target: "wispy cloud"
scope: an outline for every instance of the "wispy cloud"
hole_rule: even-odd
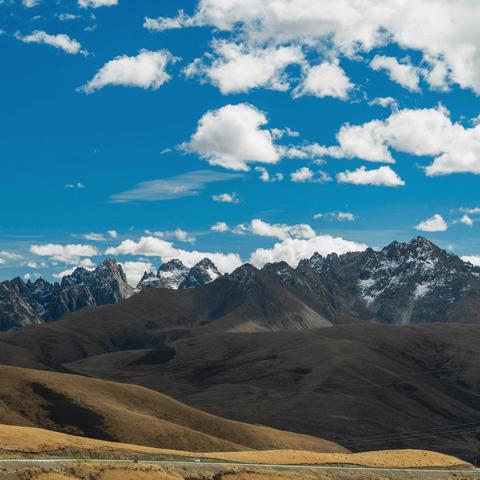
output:
[[[161,201],[179,198],[199,195],[202,190],[210,183],[221,182],[243,177],[242,174],[218,172],[207,170],[198,170],[163,179],[159,179],[140,183],[130,190],[112,195],[109,199],[114,202],[147,201]]]

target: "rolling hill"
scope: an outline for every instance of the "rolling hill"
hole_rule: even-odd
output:
[[[5,424],[41,428],[99,439],[155,447],[191,451],[233,451],[255,449],[301,449],[324,452],[343,452],[347,450],[333,443],[309,436],[280,431],[265,427],[244,424],[224,419],[196,410],[157,392],[135,385],[122,384],[62,373],[46,372],[0,366],[0,423]]]

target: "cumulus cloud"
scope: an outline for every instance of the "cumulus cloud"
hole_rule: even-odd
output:
[[[182,242],[189,243],[195,243],[196,239],[195,237],[184,230],[180,228],[176,228],[175,230],[169,231],[158,231],[152,232],[146,229],[145,233],[154,235],[161,238],[173,238]]]
[[[110,237],[113,238],[117,238],[118,236],[118,232],[115,230],[108,230],[107,232]]]
[[[202,80],[207,80],[219,88],[222,94],[241,93],[247,92],[255,88],[262,87],[280,91],[287,90],[290,85],[285,70],[291,64],[301,64],[304,60],[300,46],[289,46],[258,48],[250,48],[243,44],[238,44],[222,40],[213,42],[214,57],[213,61],[209,62],[213,55],[209,55],[206,59],[197,59],[183,70],[187,77],[199,76]]]
[[[242,178],[242,174],[218,172],[207,170],[199,170],[181,174],[168,178],[144,182],[139,184],[130,190],[112,195],[110,199],[114,202],[147,201],[162,201],[193,196],[197,196],[205,189],[208,184]]]
[[[31,253],[40,256],[48,257],[52,260],[68,264],[81,264],[81,257],[92,257],[98,255],[96,247],[90,245],[74,244],[67,244],[67,245],[48,243],[50,244],[36,245],[32,245],[30,248]]]
[[[328,173],[321,170],[315,172],[308,167],[302,167],[297,170],[291,173],[290,176],[291,181],[295,183],[323,183],[331,181],[332,179]]]
[[[435,214],[430,218],[426,220],[419,223],[415,228],[420,231],[427,232],[443,232],[447,230],[448,226],[446,222],[440,214]]]
[[[3,250],[1,251],[0,252],[0,257],[1,257],[8,260],[17,260],[22,258],[22,256],[13,252]]]
[[[212,199],[216,202],[225,203],[229,203],[238,204],[240,201],[237,195],[238,194],[234,192],[232,193],[228,193],[216,194],[212,196]]]
[[[460,222],[468,226],[473,226],[474,222],[474,221],[469,215],[465,214],[461,217]]]
[[[304,183],[312,180],[314,176],[314,173],[310,168],[306,167],[302,167],[297,170],[291,173],[290,177],[292,182],[297,182]]]
[[[368,105],[371,106],[377,105],[382,107],[385,108],[390,107],[395,110],[399,109],[398,108],[398,103],[393,97],[389,96],[385,97],[379,97],[372,99],[368,101]]]
[[[215,232],[223,233],[229,231],[230,229],[230,228],[227,223],[222,221],[223,222],[218,222],[213,225],[212,224],[211,230]]]
[[[401,63],[394,57],[390,57],[382,55],[376,55],[370,63],[370,67],[374,70],[378,71],[381,70],[385,70],[391,80],[399,84],[408,90],[416,92],[420,91],[419,83],[420,79],[419,75],[421,71],[419,68],[414,66],[409,63]]]
[[[284,224],[271,224],[258,219],[253,219],[250,223],[250,231],[255,235],[276,238],[280,240],[284,240],[289,238],[304,239],[309,239],[315,237],[315,231],[307,224],[288,225]]]
[[[316,49],[320,53],[331,52],[352,58],[361,57],[372,50],[393,44],[405,50],[411,49],[421,54],[423,67],[427,71],[425,78],[432,88],[444,88],[451,83],[480,92],[480,46],[478,24],[480,13],[480,3],[470,0],[408,0],[388,3],[379,8],[378,2],[370,0],[359,0],[340,3],[336,0],[324,0],[318,3],[305,0],[199,0],[197,9],[193,17],[186,17],[182,11],[177,18],[161,18],[156,21],[165,29],[169,24],[174,28],[196,25],[213,27],[252,46],[265,45],[282,45],[293,43]]]
[[[480,267],[480,255],[473,255],[469,256],[462,256],[461,259],[465,262],[469,263],[475,266]]]
[[[76,40],[71,38],[65,34],[57,34],[53,35],[41,30],[35,30],[31,34],[22,36],[18,31],[15,35],[17,39],[25,43],[45,44],[60,49],[69,54],[73,55],[78,54],[87,55],[88,53],[86,50],[82,49],[81,44]]]
[[[106,251],[106,255],[140,255],[148,257],[160,257],[163,263],[176,258],[180,260],[187,266],[191,267],[207,256],[211,259],[222,273],[229,273],[242,264],[240,256],[235,253],[226,253],[212,252],[192,251],[181,249],[174,247],[172,243],[156,237],[149,236],[142,237],[137,241],[129,239],[122,241],[117,247],[109,247]]]
[[[469,173],[480,174],[480,125],[469,128],[452,121],[449,113],[444,107],[440,106],[436,108],[416,109],[405,109],[393,112],[386,120],[373,120],[360,125],[345,124],[337,134],[338,147],[316,147],[319,154],[336,158],[357,158],[373,162],[395,163],[391,150],[421,157],[433,157],[433,162],[425,168],[426,174],[430,176],[458,173]]]
[[[266,168],[257,166],[256,168],[255,166],[255,171],[260,173],[259,177],[262,182],[267,183],[272,183],[276,182],[281,181],[285,178],[283,174],[279,172],[272,175],[269,172]]]
[[[178,29],[190,26],[193,26],[194,23],[191,18],[186,15],[183,10],[180,10],[177,16],[173,18],[164,17],[160,17],[156,19],[149,17],[145,17],[143,26],[147,29],[153,31],[159,32],[167,30]]]
[[[195,153],[212,165],[217,165],[231,170],[248,171],[250,162],[274,164],[280,160],[280,155],[275,146],[270,131],[260,128],[267,124],[267,116],[251,104],[242,103],[235,105],[227,105],[217,110],[213,110],[204,114],[198,123],[197,130],[192,136],[189,142],[182,144],[180,148],[187,152]]]
[[[171,77],[166,68],[177,60],[166,50],[151,51],[147,50],[142,50],[135,56],[129,56],[125,55],[119,56],[108,62],[99,70],[91,80],[79,89],[86,93],[92,93],[108,85],[134,87],[156,90],[169,81]]]
[[[155,270],[154,266],[151,262],[141,261],[127,261],[123,262],[119,262],[127,278],[127,281],[130,286],[135,287],[137,286],[145,272],[151,272]]]
[[[79,7],[84,8],[93,8],[106,7],[115,6],[118,4],[118,0],[78,0],[78,3]]]
[[[362,166],[357,169],[352,171],[348,170],[337,174],[337,181],[340,183],[346,183],[358,185],[365,185],[382,186],[393,187],[404,186],[405,182],[401,179],[397,173],[388,166],[384,166],[377,169],[367,170],[365,166]]]
[[[289,238],[281,242],[275,244],[272,248],[268,249],[261,248],[254,251],[250,257],[250,262],[259,268],[268,263],[284,261],[295,268],[302,259],[311,257],[316,251],[322,255],[325,256],[331,253],[343,254],[348,252],[361,251],[366,249],[367,245],[347,240],[337,237],[337,238],[327,235],[320,235],[307,239],[295,239]]]
[[[343,69],[339,66],[338,62],[329,62],[327,61],[307,69],[305,77],[300,85],[293,92],[294,97],[298,97],[308,95],[319,97],[319,98],[328,97],[338,98],[343,100],[347,99],[350,91],[354,86]]]
[[[105,241],[106,239],[104,235],[105,234],[91,232],[91,233],[86,234],[82,235],[83,238],[90,241]]]

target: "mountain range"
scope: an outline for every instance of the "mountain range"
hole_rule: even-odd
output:
[[[418,237],[407,243],[394,242],[378,252],[372,249],[341,255],[333,254],[323,257],[317,253],[294,268],[283,262],[267,264],[260,271],[247,263],[230,274],[222,276],[211,260],[206,257],[190,269],[177,259],[162,264],[156,273],[145,273],[135,290],[128,284],[121,265],[114,260],[106,260],[91,272],[83,268],[78,268],[59,283],[52,284],[40,278],[33,282],[18,278],[0,283],[0,331],[59,320],[65,314],[88,306],[115,304],[137,293],[154,288],[186,290],[212,283],[220,295],[226,285],[237,291],[217,312],[210,312],[210,316],[217,317],[230,305],[256,296],[256,301],[245,303],[250,316],[250,308],[256,310],[255,318],[262,315],[258,308],[261,303],[265,318],[259,324],[261,329],[299,328],[363,322],[375,322],[401,325],[428,322],[480,322],[480,269],[441,249],[423,237]],[[271,303],[264,296],[272,290]],[[279,314],[273,318],[275,309]],[[211,322],[207,317],[203,322]]]
[[[50,317],[41,317],[40,323],[0,333],[0,364],[137,384],[164,393],[208,413],[236,420],[324,438],[353,450],[415,447],[453,454],[472,461],[479,450],[480,350],[479,269],[420,237],[406,243],[395,242],[381,250],[320,257],[317,253],[294,268],[283,262],[266,265],[260,270],[246,263],[228,275],[202,275],[202,268],[186,269],[178,260],[162,266],[159,273],[147,277],[170,282],[170,288],[139,284],[134,295],[131,289],[124,290],[124,300],[98,296],[93,304],[67,313],[53,322]],[[58,286],[72,292],[85,290],[69,279]],[[187,288],[186,278],[202,279],[203,285]],[[122,279],[121,268],[116,262],[106,261]],[[113,285],[108,268],[99,266],[109,279],[103,285]],[[214,272],[210,261],[202,261],[206,271]],[[98,288],[89,282],[91,292],[112,291]],[[91,272],[85,278],[97,280],[99,273]],[[10,397],[10,408],[17,403]]]

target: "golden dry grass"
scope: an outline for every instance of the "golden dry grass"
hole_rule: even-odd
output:
[[[25,457],[46,456],[76,456],[96,458],[131,458],[137,455],[159,458],[195,458],[214,459],[224,461],[266,464],[286,464],[290,465],[303,464],[321,465],[326,464],[345,464],[369,467],[398,468],[423,468],[430,467],[453,468],[466,468],[470,465],[454,457],[433,452],[414,450],[401,450],[368,452],[351,454],[333,453],[320,453],[304,451],[285,450],[231,452],[213,452],[203,453],[162,449],[88,439],[35,428],[0,425],[0,455],[4,457],[19,456]]]
[[[38,427],[83,436],[108,439],[131,444],[190,451],[242,451],[252,449],[286,449],[299,448],[305,450],[323,452],[347,452],[344,448],[334,443],[311,436],[282,431],[267,427],[232,421],[200,411],[152,390],[136,385],[124,384],[74,375],[4,366],[0,366],[0,423],[21,426]],[[61,422],[50,411],[58,411],[58,405],[62,405],[64,412],[66,403],[71,411],[64,414]],[[78,421],[78,407],[89,416],[85,420]],[[65,416],[70,423],[65,424]]]

